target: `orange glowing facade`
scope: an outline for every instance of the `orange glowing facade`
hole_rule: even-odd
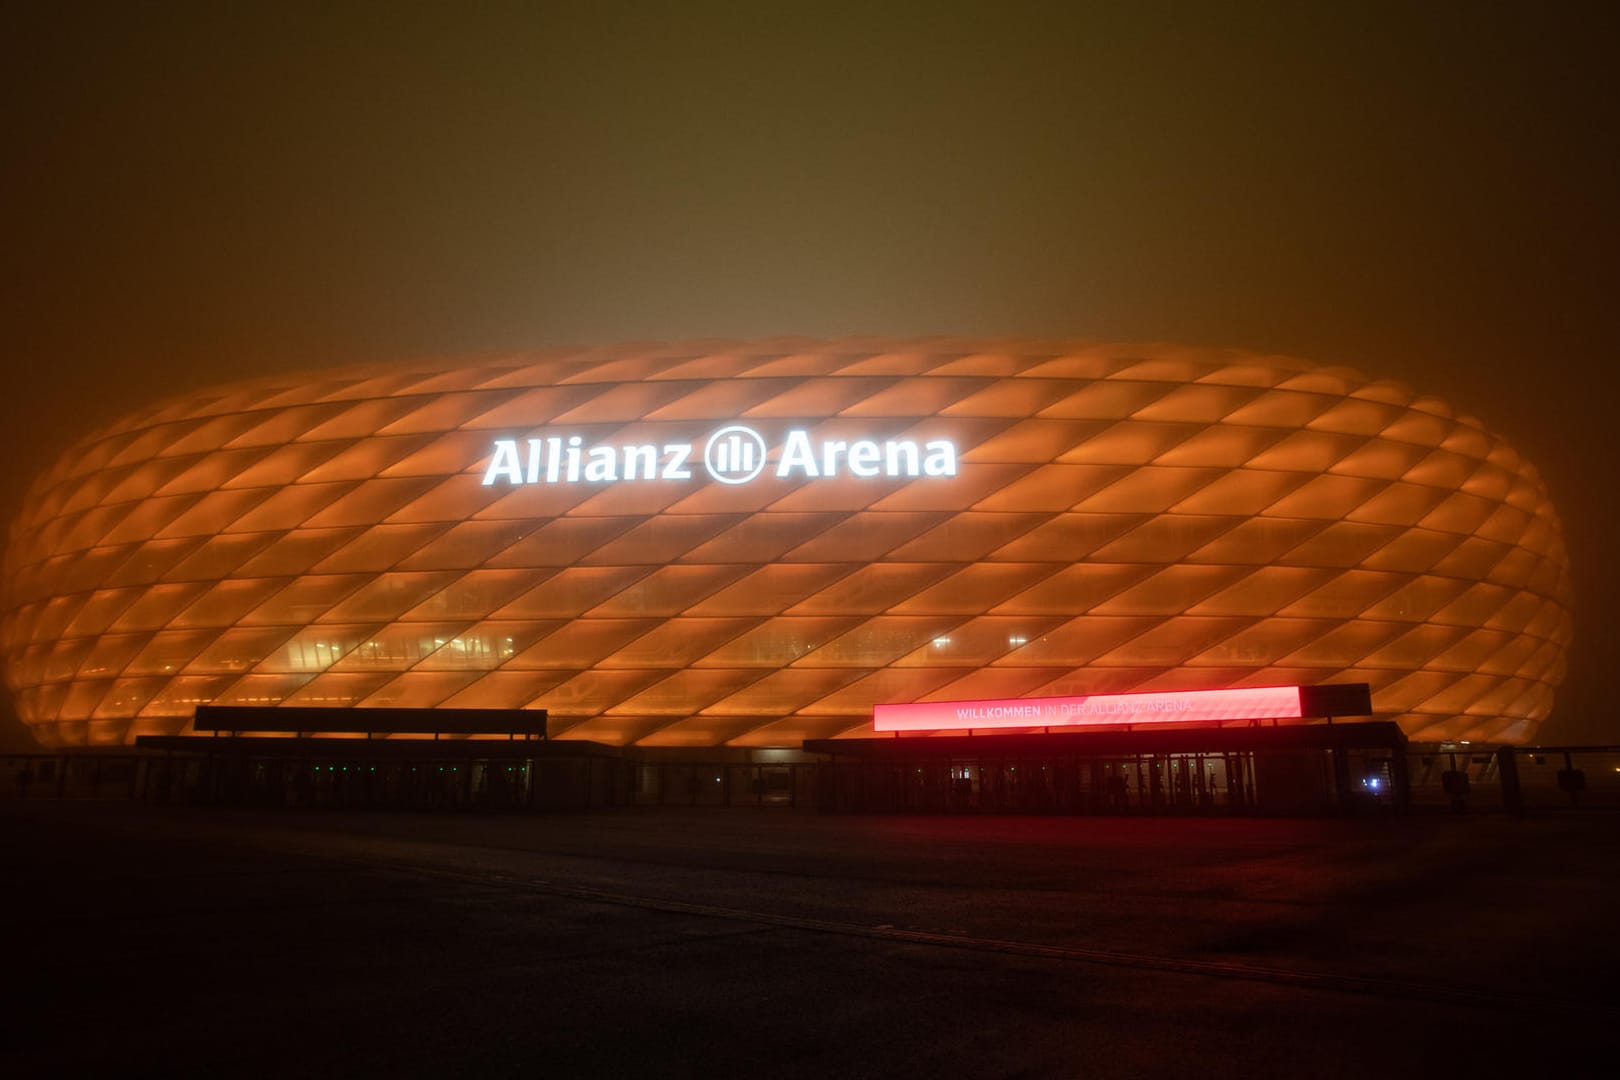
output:
[[[1526,740],[1550,710],[1570,635],[1570,579],[1558,521],[1536,470],[1478,422],[1392,382],[1272,356],[1179,348],[1012,341],[793,341],[549,351],[473,362],[347,369],[234,384],[150,407],[79,443],[39,480],[10,533],[0,629],[6,676],[22,718],[46,745],[113,744],[185,730],[198,703],[549,709],[554,736],[653,746],[795,746],[804,738],[869,735],[874,704],[1345,682],[1370,683],[1375,709],[1419,739]]]

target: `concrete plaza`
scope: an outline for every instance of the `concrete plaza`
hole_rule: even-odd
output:
[[[426,815],[156,808],[123,801],[0,803],[8,888],[7,957],[13,988],[0,1060],[9,1074],[727,1076],[1254,1076],[1606,1075],[1614,1041],[1620,817],[1604,814],[1515,819],[1503,815],[1334,820],[823,816],[785,810],[628,810],[550,816]]]

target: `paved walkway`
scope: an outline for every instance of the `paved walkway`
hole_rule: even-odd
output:
[[[825,817],[784,811],[653,810],[559,816],[487,817],[159,809],[111,802],[7,804],[0,814],[12,908],[6,951],[24,998],[0,1052],[0,1067],[152,1074],[632,1075],[1309,1076],[1537,1075],[1573,1063],[1579,1075],[1606,1075],[1620,904],[1620,817],[1361,821]]]

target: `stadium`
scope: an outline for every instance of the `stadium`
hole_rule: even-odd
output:
[[[154,404],[82,439],[38,479],[10,531],[1,601],[4,673],[21,718],[46,747],[96,747],[188,733],[198,706],[544,710],[549,738],[652,749],[799,748],[807,741],[870,739],[878,705],[1367,683],[1374,713],[1416,740],[1525,743],[1551,711],[1570,637],[1570,575],[1557,516],[1536,470],[1480,422],[1395,382],[1279,356],[1173,346],[1030,341],[780,339],[550,350],[469,360],[334,369],[234,383]]]

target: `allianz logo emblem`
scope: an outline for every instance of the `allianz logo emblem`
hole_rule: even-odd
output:
[[[714,432],[707,441],[704,453],[704,464],[711,477],[720,483],[733,485],[745,483],[755,478],[765,467],[767,455],[766,440],[756,431],[743,425],[733,425]]]
[[[709,478],[723,485],[742,485],[754,480],[770,469],[778,479],[819,479],[845,475],[857,478],[943,478],[958,475],[956,444],[948,440],[879,439],[812,439],[807,431],[798,428],[786,432],[774,463],[765,437],[747,425],[730,424],[710,433],[697,456],[695,443],[659,443],[587,444],[583,435],[555,435],[496,440],[482,479],[483,486],[634,481],[690,481],[698,462]]]

